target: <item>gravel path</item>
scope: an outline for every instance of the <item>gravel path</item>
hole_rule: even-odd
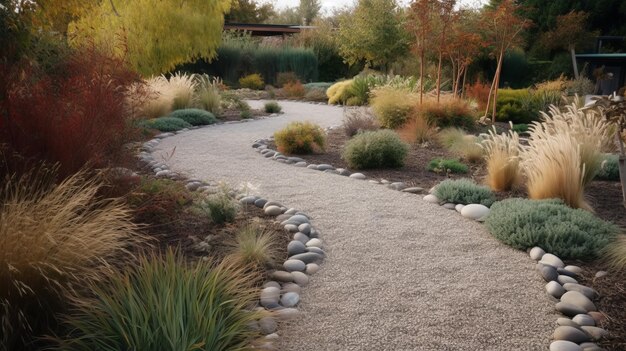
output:
[[[267,137],[290,121],[309,120],[324,126],[340,125],[342,108],[293,102],[280,102],[285,114],[275,118],[201,129],[164,139],[156,152],[170,158],[167,162],[175,172],[183,172],[194,178],[225,181],[233,185],[247,183],[251,194],[261,195],[299,209],[312,216],[314,225],[319,229],[328,254],[321,271],[311,278],[311,283],[303,291],[301,309],[305,317],[280,329],[280,350],[547,350],[557,315],[534,268],[534,263],[525,253],[508,248],[489,236],[480,224],[463,218],[458,213],[422,201],[420,196],[393,191],[367,182],[287,165],[263,158],[249,146],[255,139]],[[262,103],[252,101],[253,108]]]

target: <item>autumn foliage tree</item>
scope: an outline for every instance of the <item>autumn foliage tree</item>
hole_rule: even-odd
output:
[[[125,55],[134,69],[144,75],[153,75],[169,71],[179,64],[199,58],[210,60],[216,56],[216,50],[220,43],[225,13],[230,11],[231,0],[189,0],[185,1],[165,0],[160,1],[144,0],[123,1],[117,0],[103,1],[94,9],[71,24],[68,33],[72,43],[77,46],[93,43],[101,47],[113,47],[120,56]]]
[[[437,80],[436,84],[437,98],[438,103],[440,99],[442,68],[443,58],[448,49],[447,35],[449,31],[449,25],[455,21],[457,17],[455,15],[454,8],[456,4],[456,0],[438,0],[436,9],[439,17],[438,26],[439,35],[440,35],[438,47],[438,57]]]
[[[487,118],[489,111],[491,101],[493,100],[492,115],[492,122],[495,122],[496,110],[499,82],[505,53],[511,48],[522,43],[523,39],[521,33],[533,23],[530,20],[519,15],[520,7],[514,0],[503,0],[495,7],[487,7],[483,15],[483,26],[486,39],[491,45],[493,49],[492,52],[497,60],[497,66],[487,102],[487,107],[483,121]]]
[[[449,25],[448,44],[447,52],[449,56],[452,68],[453,83],[452,88],[454,96],[460,95],[461,87],[465,86],[468,69],[470,65],[480,53],[480,50],[486,45],[478,30],[480,24],[478,15],[475,11],[469,10],[460,10],[457,17],[458,19]]]
[[[406,27],[412,38],[411,43],[411,47],[417,56],[420,62],[420,105],[423,101],[424,75],[424,68],[427,51],[432,47],[432,42],[431,38],[434,25],[434,17],[437,5],[436,0],[415,0],[409,6],[407,18]]]

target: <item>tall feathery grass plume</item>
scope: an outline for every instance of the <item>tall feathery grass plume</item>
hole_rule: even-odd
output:
[[[484,158],[486,162],[487,175],[485,181],[490,188],[496,191],[507,191],[520,184],[521,180],[520,155],[521,151],[521,147],[519,135],[515,132],[511,130],[507,133],[497,134],[495,127],[489,131],[489,136],[482,141],[481,146],[484,151]]]
[[[132,257],[130,248],[145,239],[137,231],[138,227],[132,220],[131,210],[120,200],[99,198],[98,192],[103,184],[97,176],[90,176],[84,171],[74,174],[57,184],[53,183],[55,170],[42,166],[21,175],[7,175],[0,190],[0,308],[3,312],[3,321],[0,329],[2,346],[7,349],[19,349],[54,319],[54,315],[65,300],[65,296],[75,288],[83,286],[86,281],[99,280],[112,265]]]

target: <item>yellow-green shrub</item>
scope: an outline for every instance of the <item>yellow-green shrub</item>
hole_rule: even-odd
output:
[[[284,128],[274,133],[275,142],[279,151],[289,154],[306,154],[311,153],[317,149],[324,150],[325,138],[324,132],[321,127],[310,122],[292,122]]]
[[[410,112],[417,102],[416,95],[405,91],[385,87],[372,91],[372,97],[370,100],[371,106],[381,126],[386,128],[393,129],[398,128],[407,122]]]
[[[260,74],[256,73],[239,78],[239,84],[241,88],[246,88],[254,90],[259,90],[264,88],[265,84]]]
[[[347,80],[339,82],[334,84],[327,89],[326,94],[329,97],[328,104],[345,104],[349,96],[349,89],[352,84],[352,80]]]

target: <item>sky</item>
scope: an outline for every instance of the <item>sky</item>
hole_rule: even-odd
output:
[[[323,14],[335,8],[341,8],[347,5],[353,4],[357,0],[320,0],[322,7]],[[281,9],[289,7],[297,7],[299,4],[299,0],[273,0],[275,1],[267,0],[263,1],[259,0],[259,2],[273,2],[276,8]],[[462,6],[480,6],[488,2],[488,0],[458,0],[459,4]],[[400,3],[404,5],[409,3],[411,0],[400,0]]]

